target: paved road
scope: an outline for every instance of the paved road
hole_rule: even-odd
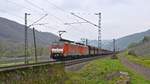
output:
[[[120,56],[120,58],[119,58],[121,61],[125,66],[130,68],[138,73],[142,75],[147,79],[150,80],[150,68],[145,67],[143,66],[130,61],[124,56]]]

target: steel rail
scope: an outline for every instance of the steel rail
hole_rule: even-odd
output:
[[[10,66],[2,67],[0,67],[0,72],[5,71],[7,71],[19,69],[28,68],[36,66],[40,66],[49,64],[58,63],[60,62],[57,61],[48,61],[44,62],[35,63],[27,64],[22,64]]]
[[[101,58],[108,56],[110,55],[103,55],[101,56],[97,56],[85,58],[74,60],[65,61],[64,64],[66,66],[71,66],[77,64],[79,64],[85,62],[91,61],[96,59]]]

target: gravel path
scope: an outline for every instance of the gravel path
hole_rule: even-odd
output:
[[[138,73],[142,75],[147,79],[150,80],[150,68],[147,68],[143,66],[130,61],[124,56],[120,56],[119,58],[121,61],[125,66],[130,68]]]

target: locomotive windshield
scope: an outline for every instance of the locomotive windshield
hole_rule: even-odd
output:
[[[53,42],[52,44],[52,48],[62,48],[63,46],[63,42]]]

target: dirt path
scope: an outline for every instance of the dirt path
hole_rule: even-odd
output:
[[[150,80],[150,68],[147,68],[143,66],[130,61],[124,56],[120,56],[119,58],[121,61],[125,66],[130,68],[138,73],[142,75],[147,79]]]

